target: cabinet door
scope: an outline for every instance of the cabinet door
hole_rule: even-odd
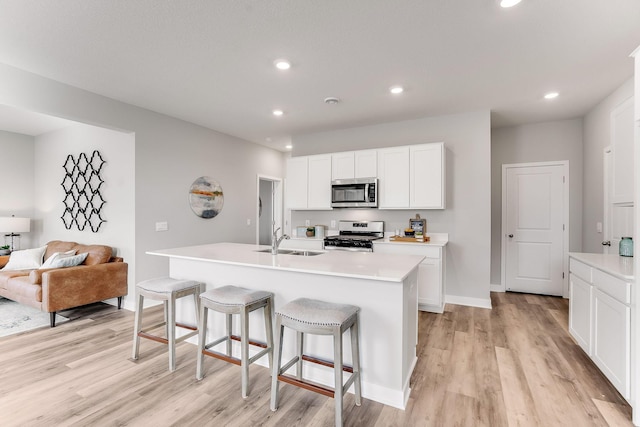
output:
[[[287,168],[286,195],[287,207],[291,209],[307,209],[308,178],[308,158],[305,156],[301,157],[293,157],[288,159],[286,164]]]
[[[627,401],[630,396],[630,308],[601,291],[596,287],[593,292],[593,360],[600,369]]]
[[[377,150],[363,150],[361,151],[356,151],[354,156],[355,164],[355,178],[369,178],[378,176],[377,171]]]
[[[570,274],[570,288],[569,311],[569,332],[588,355],[592,356],[591,340],[592,330],[591,313],[592,291],[593,286],[573,274]]]
[[[441,261],[438,259],[427,258],[419,265],[418,276],[418,301],[420,309],[440,313],[443,311],[443,299]]]
[[[317,210],[331,209],[331,155],[308,156],[308,201],[307,205],[308,209],[319,209]]]
[[[410,208],[435,209],[444,209],[444,147],[442,143],[434,143],[432,144],[424,144],[410,147]]]
[[[614,110],[611,114],[611,141],[613,154],[612,177],[612,203],[633,203],[634,175],[634,109],[633,98],[629,98]]]
[[[378,176],[379,178],[378,191],[379,202],[377,206],[381,209],[404,209],[409,208],[409,146],[398,147],[378,150]]]
[[[350,179],[355,177],[354,166],[354,152],[343,152],[332,154],[332,179]]]
[[[635,52],[635,80],[634,84],[635,88],[635,120],[640,122],[640,45]]]

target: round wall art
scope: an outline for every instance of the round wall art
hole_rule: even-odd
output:
[[[224,200],[223,191],[218,182],[207,176],[203,176],[196,179],[191,186],[189,192],[189,200],[190,206],[195,214],[203,218],[214,218],[222,211]]]

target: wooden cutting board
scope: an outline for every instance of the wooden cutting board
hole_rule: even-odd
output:
[[[389,237],[389,241],[407,242],[420,243],[426,243],[430,241],[430,237],[429,236],[425,236],[423,241],[418,240],[414,237],[390,236],[392,237]]]

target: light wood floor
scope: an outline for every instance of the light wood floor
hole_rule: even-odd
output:
[[[281,385],[281,407],[275,414],[269,410],[270,377],[267,369],[256,365],[251,367],[251,395],[244,401],[240,396],[240,367],[210,358],[205,359],[206,377],[200,382],[195,381],[195,346],[185,343],[178,346],[176,372],[168,373],[166,351],[161,344],[142,339],[140,361],[130,361],[133,313],[100,304],[67,313],[74,319],[58,326],[0,339],[0,426],[131,425],[135,426],[202,425],[261,426],[333,426],[333,400],[289,385]],[[492,295],[493,310],[448,305],[444,314],[419,313],[419,360],[412,379],[412,393],[406,412],[364,399],[362,407],[356,407],[351,393],[345,399],[345,421],[349,426],[630,426],[631,409],[569,336],[567,332],[567,301],[560,298],[508,293]],[[154,308],[145,311],[145,320],[154,321],[161,319],[161,310]]]

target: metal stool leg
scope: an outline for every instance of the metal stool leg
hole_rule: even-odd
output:
[[[227,337],[226,346],[227,356],[231,357],[232,355],[232,338],[231,340],[233,326],[232,328],[233,321],[233,317],[232,314],[227,314],[226,317],[226,326],[227,332],[226,330]]]
[[[169,351],[169,369],[171,372],[175,371],[175,349],[176,345],[175,332],[176,334],[175,325],[175,296],[171,295],[170,299],[167,302],[168,306],[167,331],[167,336]]]
[[[272,370],[273,364],[273,351],[274,347],[273,342],[273,330],[272,321],[273,309],[274,301],[271,297],[263,309],[265,320],[267,347],[269,350],[268,355],[269,369]]]
[[[205,348],[206,344],[206,335],[207,325],[208,311],[204,304],[200,304],[200,312],[198,328],[198,347],[197,362],[196,379],[200,381],[203,377],[203,362],[204,356],[203,352]]]
[[[278,398],[279,384],[278,377],[280,374],[280,369],[282,353],[283,343],[284,326],[282,326],[282,321],[281,316],[277,315],[275,317],[275,339],[274,358],[272,372],[271,397],[270,409],[275,412],[278,407]]]
[[[133,346],[132,359],[137,360],[139,356],[139,350],[140,338],[138,334],[142,328],[142,321],[143,299],[144,297],[138,293],[136,293],[136,299],[137,305],[135,314],[134,327]]]
[[[245,306],[240,314],[241,318],[241,357],[242,379],[242,397],[245,398],[248,396],[249,370],[249,314]]]
[[[355,322],[350,329],[351,340],[352,356],[353,374],[357,376],[354,383],[355,393],[355,400],[356,406],[361,406],[361,378],[360,367],[359,344],[359,321],[357,316]]]
[[[296,365],[296,376],[298,380],[302,380],[303,360],[302,360],[304,344],[304,333],[297,331],[296,334],[296,339],[297,355],[298,359]]]
[[[335,393],[334,399],[335,401],[335,426],[343,426],[343,420],[342,414],[343,404],[343,373],[342,350],[342,334],[339,326],[336,327],[333,335],[334,339],[334,355]]]

